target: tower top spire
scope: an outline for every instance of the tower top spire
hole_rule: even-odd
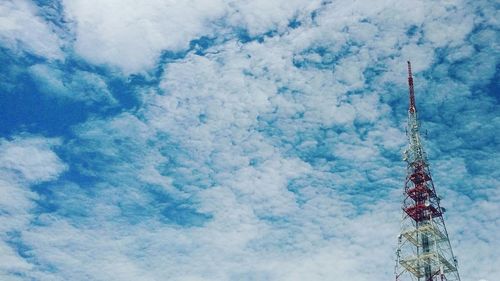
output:
[[[409,112],[412,113],[416,112],[415,99],[414,90],[413,79],[412,74],[411,65],[410,61],[407,61],[408,67],[408,77],[409,95],[409,101],[410,99],[409,108]]]

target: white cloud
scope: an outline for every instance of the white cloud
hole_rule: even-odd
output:
[[[91,62],[98,64],[109,64],[120,67],[125,73],[138,72],[152,68],[162,50],[178,51],[187,48],[190,41],[197,37],[211,33],[210,27],[210,21],[222,16],[224,12],[223,2],[218,0],[208,1],[201,0],[193,1],[166,1],[152,0],[139,2],[135,1],[125,1],[110,0],[106,1],[64,1],[65,12],[68,20],[74,21],[76,40],[74,44],[75,51],[80,55]]]
[[[12,1],[8,0],[0,2],[0,43],[6,47],[16,52],[24,51],[51,59],[61,59],[65,56],[61,50],[63,43],[44,20],[37,13],[37,8],[30,2],[23,0]]]
[[[0,200],[0,257],[0,277],[4,280],[18,280],[11,273],[18,272],[30,272],[34,266],[19,254],[16,250],[20,238],[14,235],[24,230],[32,218],[31,210],[35,205],[32,200],[37,199],[37,194],[29,190],[29,185],[52,180],[65,170],[66,166],[50,148],[60,144],[59,140],[37,137],[18,137],[12,140],[0,139],[0,191],[1,195]]]
[[[38,83],[41,92],[49,96],[54,96],[63,99],[82,101],[87,104],[98,103],[104,103],[108,105],[116,105],[117,101],[110,92],[106,83],[100,75],[88,71],[78,70],[70,74],[53,66],[45,64],[36,64],[28,68],[30,72]]]
[[[464,41],[465,37],[472,29],[475,15],[471,13],[467,8],[458,6],[459,1],[451,1],[439,6],[433,6],[432,9],[428,9],[429,13],[425,13],[427,18],[423,26],[423,30],[427,40],[429,40],[436,48],[443,47],[447,45],[453,46],[459,44]],[[448,12],[452,10],[454,12]]]
[[[258,0],[256,1],[228,1],[229,11],[229,22],[234,26],[244,28],[248,30],[249,34],[254,36],[260,34],[273,30],[283,32],[287,27],[290,21],[295,18],[299,20],[308,17],[312,11],[320,6],[320,1],[316,0],[312,1],[290,0],[280,0],[274,1]]]
[[[140,72],[153,68],[162,50],[177,51],[188,49],[190,41],[202,36],[214,36],[216,31],[218,36],[223,36],[232,28],[247,29],[252,36],[272,30],[285,31],[289,21],[295,16],[307,17],[309,12],[319,5],[319,1],[307,2],[298,0],[290,1],[233,1],[211,0],[183,1],[166,1],[152,0],[139,2],[135,1],[126,1],[109,0],[105,1],[64,1],[65,10],[67,19],[75,23],[76,40],[74,46],[77,54],[94,63],[101,64],[108,64],[118,67],[126,73]]]
[[[48,140],[41,138],[23,138],[10,141],[0,140],[0,169],[16,174],[21,181],[26,181],[30,183],[34,183],[46,181],[54,179],[62,172],[66,169],[66,166],[50,148],[61,143],[56,140]]]

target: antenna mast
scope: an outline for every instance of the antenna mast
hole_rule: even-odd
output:
[[[415,99],[414,90],[413,79],[412,74],[411,65],[410,61],[407,61],[408,69],[408,76],[409,94],[410,103],[409,107],[409,111],[412,113],[416,112]]]
[[[396,281],[460,281],[457,265],[457,261],[453,253],[444,221],[443,214],[445,209],[440,206],[440,199],[436,192],[431,175],[425,152],[420,139],[419,126],[416,109],[411,65],[408,60],[409,109],[408,114],[408,147],[404,154],[404,159],[407,163],[407,175],[404,188],[404,197],[402,205],[402,216],[401,231],[398,237],[398,247],[396,253],[396,262],[395,273]]]

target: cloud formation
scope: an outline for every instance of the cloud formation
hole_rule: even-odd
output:
[[[494,5],[487,1],[380,1],[296,1],[142,1],[38,1],[0,4],[9,23],[25,18],[16,28],[0,28],[1,56],[8,69],[0,82],[0,88],[7,98],[5,104],[21,113],[27,105],[39,105],[39,120],[17,117],[3,121],[9,129],[0,143],[0,170],[4,197],[0,203],[0,219],[5,222],[0,242],[0,272],[6,280],[380,280],[392,278],[405,168],[399,154],[405,144],[406,90],[405,61],[410,58],[414,66],[418,110],[428,137],[426,144],[436,186],[447,210],[446,219],[463,280],[495,280],[500,274],[498,243],[491,235],[499,231],[498,134],[500,123],[497,113],[498,26]],[[35,39],[47,32],[44,41]],[[50,103],[50,112],[42,110]]]
[[[0,25],[0,40],[2,47],[11,49],[15,52],[20,52],[24,51],[50,59],[59,59],[63,58],[64,54],[61,50],[63,43],[47,22],[37,14],[37,7],[28,1],[23,0],[17,1],[12,1],[3,1],[0,5],[0,15],[2,15]]]
[[[27,228],[36,215],[32,213],[36,206],[35,201],[39,199],[37,193],[29,189],[30,185],[56,179],[67,167],[52,150],[52,147],[59,145],[59,141],[55,139],[48,139],[37,137],[19,137],[12,140],[0,139],[0,190],[2,195],[0,199],[1,223],[0,258],[0,278],[7,280],[20,280],[12,273],[30,272],[34,266],[26,259],[23,241],[20,233]]]

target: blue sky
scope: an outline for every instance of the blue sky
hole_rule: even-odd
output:
[[[392,280],[405,169],[400,155],[406,144],[405,127],[407,105],[406,60],[411,59],[414,68],[417,102],[436,188],[447,211],[445,218],[463,280],[492,281],[500,279],[500,230],[499,83],[499,15],[496,1],[365,1],[265,0],[247,1],[200,0],[189,1],[45,0],[5,0],[0,2],[0,271],[1,280],[172,280],[176,281],[227,280],[333,280],[337,281]]]

